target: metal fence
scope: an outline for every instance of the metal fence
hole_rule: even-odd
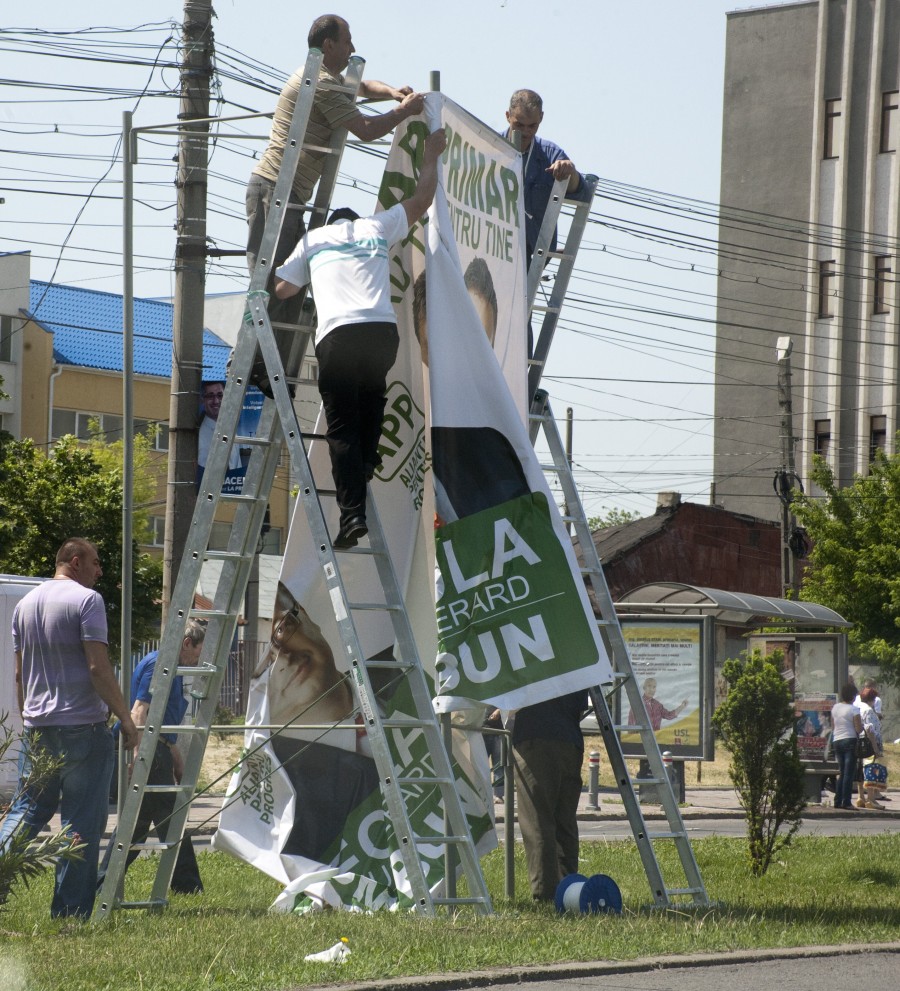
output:
[[[246,714],[249,685],[253,673],[269,645],[269,641],[237,640],[229,653],[225,676],[219,691],[218,710],[215,723],[226,723],[236,719],[242,719]],[[192,715],[203,696],[203,678],[186,675],[184,679],[188,696],[192,701]],[[150,652],[158,649],[160,641],[145,641],[132,657],[132,670]]]

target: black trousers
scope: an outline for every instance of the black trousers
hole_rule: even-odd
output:
[[[144,843],[153,828],[160,842],[164,843],[170,819],[175,809],[176,795],[172,793],[145,792],[133,834],[133,843]],[[185,834],[180,844],[170,887],[173,892],[190,894],[203,892],[203,888],[195,853],[190,836]],[[167,745],[161,742],[157,746],[148,777],[148,784],[174,784],[175,780],[171,752]],[[98,879],[98,888],[103,883],[113,846],[112,840],[106,850]],[[127,856],[126,869],[140,855],[138,850],[130,850]]]
[[[340,326],[328,333],[316,347],[319,370],[318,384],[327,422],[326,433],[342,525],[353,516],[365,516],[367,471],[372,471],[381,463],[378,448],[386,399],[386,376],[396,359],[399,342],[397,325],[389,323],[360,323]]]

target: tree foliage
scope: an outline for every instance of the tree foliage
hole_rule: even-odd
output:
[[[820,498],[800,494],[793,504],[794,513],[808,531],[813,547],[801,590],[801,598],[828,606],[855,624],[849,635],[851,652],[855,660],[880,663],[882,676],[889,681],[900,682],[900,456],[887,457],[878,453],[867,476],[857,476],[852,485],[841,489],[837,486],[832,469],[820,458],[815,458],[812,480],[824,495]]]
[[[64,437],[46,453],[29,441],[0,441],[0,504],[4,508],[0,520],[0,572],[48,578],[54,573],[56,552],[65,539],[74,536],[85,536],[97,545],[104,574],[96,587],[104,599],[108,612],[111,653],[118,655],[121,606],[120,580],[122,561],[122,460],[97,441],[85,448],[73,437]],[[138,551],[138,544],[148,521],[136,513],[132,551],[133,571],[132,631],[134,645],[157,634],[162,571],[160,562]],[[135,475],[139,475],[140,458],[136,458]]]
[[[614,508],[608,510],[603,514],[588,518],[588,525],[591,531],[608,528],[630,522],[641,517],[638,511],[625,510],[618,508]]]
[[[790,688],[781,675],[782,653],[776,650],[766,658],[757,650],[738,659],[726,660],[722,672],[729,686],[728,695],[711,718],[732,758],[729,772],[747,821],[751,873],[756,877],[765,874],[775,854],[788,844],[799,827],[801,814],[804,807],[804,769],[797,750],[793,701]]]

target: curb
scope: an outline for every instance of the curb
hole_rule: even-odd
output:
[[[511,968],[380,980],[367,982],[326,985],[332,991],[392,991],[399,988],[405,991],[451,991],[455,989],[486,987],[494,985],[608,976],[692,967],[714,967],[720,965],[750,964],[764,961],[829,957],[840,955],[862,955],[872,952],[900,954],[900,941],[888,943],[872,943],[733,951],[729,952],[636,958],[629,961],[609,961],[575,962],[540,966]]]

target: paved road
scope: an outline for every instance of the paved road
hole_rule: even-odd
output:
[[[455,983],[447,977],[426,981],[394,982],[389,986],[400,991],[420,988],[424,991],[462,991],[469,988],[527,982],[527,991],[723,991],[767,991],[772,988],[788,987],[795,991],[819,991],[823,989],[876,988],[893,991],[899,987],[900,942],[883,949],[871,950],[855,947],[828,947],[781,951],[763,951],[758,954],[723,954],[694,957],[690,965],[672,966],[671,958],[632,962],[630,972],[623,972],[623,965],[603,964],[564,965],[552,970],[544,969],[536,981],[534,972],[514,971],[468,975],[466,980]],[[368,991],[381,991],[382,985],[367,985]]]

